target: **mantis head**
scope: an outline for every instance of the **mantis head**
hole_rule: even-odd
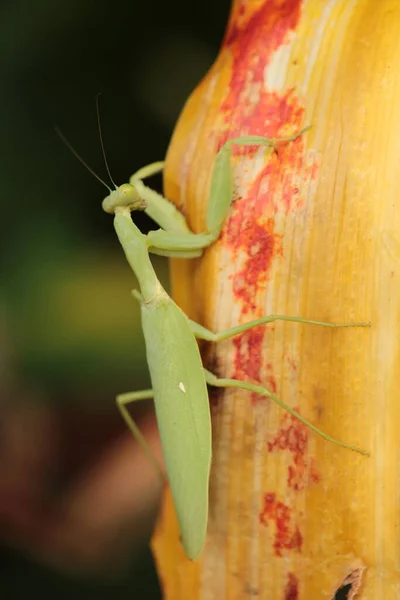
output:
[[[118,187],[113,191],[103,200],[102,205],[103,210],[108,213],[114,214],[116,208],[129,208],[130,211],[143,210],[147,207],[146,203],[139,194],[135,186],[129,183],[125,183]]]

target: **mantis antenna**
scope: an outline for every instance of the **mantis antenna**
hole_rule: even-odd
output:
[[[100,116],[99,103],[99,97],[101,93],[96,94],[96,110],[98,126],[99,135],[102,152],[105,165],[110,179],[116,190],[118,188],[112,177],[107,159],[104,146],[102,133]]]
[[[99,177],[96,173],[82,158],[70,143],[58,127],[55,127],[55,131],[63,142],[72,153],[87,170],[101,183],[108,189],[111,194],[112,189],[106,184],[104,180]],[[113,181],[111,182],[115,185]]]

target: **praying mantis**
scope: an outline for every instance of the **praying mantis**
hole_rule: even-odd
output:
[[[211,423],[207,385],[223,388],[240,388],[268,397],[326,440],[366,455],[366,451],[334,439],[320,430],[264,387],[243,381],[218,377],[203,367],[197,339],[215,342],[233,337],[258,326],[278,321],[286,321],[330,327],[365,327],[371,325],[365,322],[336,324],[290,316],[268,315],[221,332],[215,333],[188,318],[162,287],[150,260],[150,252],[170,257],[191,258],[200,256],[219,236],[232,203],[233,181],[230,161],[233,146],[262,146],[273,148],[282,143],[292,143],[306,131],[307,127],[291,137],[273,139],[257,136],[243,136],[228,140],[218,153],[212,171],[206,221],[206,232],[192,233],[184,217],[173,204],[144,184],[142,179],[160,172],[165,164],[161,162],[153,163],[137,171],[127,183],[115,188],[102,202],[103,209],[114,216],[114,227],[125,255],[139,283],[139,289],[131,292],[140,305],[142,326],[145,340],[147,361],[152,385],[151,389],[117,395],[117,405],[128,427],[152,461],[156,462],[137,426],[128,412],[127,403],[153,397],[168,479],[179,524],[181,539],[187,558],[195,560],[201,556],[205,542],[208,517],[208,491],[212,452]],[[131,213],[143,209],[161,228],[143,235],[132,220]],[[112,180],[105,156],[100,127],[101,144],[108,173]],[[79,159],[83,162],[63,136],[65,142]]]

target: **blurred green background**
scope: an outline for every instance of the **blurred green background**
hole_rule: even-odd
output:
[[[117,183],[124,183],[136,168],[165,156],[172,130],[185,101],[215,59],[228,19],[230,0],[187,2],[182,0],[118,1],[61,0],[54,2],[3,1],[0,10],[2,48],[0,60],[1,78],[0,106],[1,122],[1,214],[2,232],[0,312],[0,526],[0,597],[15,600],[36,592],[43,598],[160,598],[160,591],[145,538],[126,561],[122,570],[110,578],[104,573],[71,572],[47,564],[35,551],[35,537],[28,533],[38,525],[39,505],[50,489],[55,498],[103,451],[124,432],[113,399],[116,393],[149,385],[137,306],[129,294],[135,283],[116,240],[111,217],[100,210],[105,190],[74,158],[53,131],[56,124],[99,176],[106,178],[98,137],[94,98],[99,91],[104,141],[111,171]],[[162,259],[154,261],[162,281],[167,285],[167,265]],[[144,231],[153,225],[141,214],[137,221]],[[161,178],[150,183],[160,190]]]

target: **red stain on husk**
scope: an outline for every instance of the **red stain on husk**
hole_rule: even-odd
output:
[[[282,124],[299,124],[304,112],[293,95],[288,104],[288,97],[282,97],[275,92],[264,89],[264,74],[276,51],[284,44],[288,42],[290,35],[295,29],[300,19],[302,0],[267,0],[255,10],[248,2],[246,9],[234,14],[223,43],[223,49],[229,51],[232,57],[231,79],[228,88],[229,92],[221,108],[225,121],[230,127],[230,135],[235,132],[248,133],[278,137]],[[268,134],[265,127],[269,127]]]
[[[281,252],[279,235],[273,233],[273,226],[272,219],[268,219],[265,223],[258,222],[254,210],[250,215],[245,208],[241,212],[239,207],[235,217],[230,220],[227,231],[227,241],[232,251],[235,260],[240,250],[243,254],[242,268],[236,272],[232,280],[234,297],[242,301],[242,314],[256,314],[257,305],[256,301],[258,292],[264,288],[267,280],[273,256]],[[238,229],[238,235],[234,234]]]
[[[277,500],[275,492],[271,492],[264,495],[264,503],[259,518],[261,524],[267,526],[271,523],[275,523],[275,537],[273,546],[276,556],[283,556],[286,551],[294,550],[301,553],[303,539],[298,526],[292,523],[291,510],[289,506]]]
[[[233,345],[236,349],[234,366],[235,364],[235,378],[242,379],[246,377],[258,382],[259,382],[259,375],[262,364],[262,355],[259,350],[264,336],[265,330],[265,326],[259,326],[244,333],[239,337],[233,340]]]
[[[308,445],[308,428],[295,417],[286,413],[282,418],[283,424],[278,433],[272,441],[268,443],[268,448],[270,452],[277,450],[289,450],[295,457],[303,457]]]
[[[268,450],[271,452],[282,451],[286,450],[292,454],[292,463],[288,467],[288,477],[287,481],[288,487],[296,491],[302,490],[311,483],[319,483],[321,480],[321,476],[318,470],[314,459],[308,459],[307,455],[309,439],[309,429],[295,417],[291,415],[286,414],[283,418],[284,423],[275,437],[272,441],[268,442]]]
[[[235,378],[260,383],[260,376],[263,359],[260,349],[265,332],[265,326],[259,326],[244,333],[239,337],[233,340],[233,345],[235,349],[234,361],[235,373]],[[276,393],[276,381],[271,373],[262,381],[269,391]],[[253,392],[251,396],[252,403],[260,402],[264,400],[268,400],[268,396],[263,396]]]
[[[292,573],[288,573],[288,578],[284,592],[284,600],[298,600],[299,596],[298,583],[298,578]]]
[[[268,87],[266,72],[281,46],[290,42],[299,21],[303,4],[301,0],[267,0],[255,7],[251,2],[244,2],[235,8],[223,43],[222,53],[228,54],[231,60],[230,79],[220,110],[224,125],[219,131],[217,142],[219,150],[228,139],[241,135],[257,135],[277,138],[292,135],[302,127],[304,116],[304,107],[293,87],[282,91]],[[250,181],[234,204],[232,213],[223,235],[224,246],[232,251],[232,260],[239,266],[231,279],[233,293],[241,308],[241,315],[249,318],[256,318],[262,314],[262,301],[269,280],[274,259],[282,255],[282,241],[280,232],[275,231],[275,214],[279,211],[287,213],[301,206],[304,202],[299,186],[299,178],[306,178],[313,166],[307,166],[304,148],[304,140],[302,136],[293,142],[278,144],[275,150],[265,151],[256,146],[234,146],[232,165],[241,164],[240,181],[246,176]],[[264,333],[258,335],[249,348],[248,339],[243,335],[236,343],[235,377],[246,376],[257,382],[261,382],[263,336],[267,334],[264,326]],[[252,178],[253,167],[252,158],[256,152],[263,152],[270,157]],[[272,376],[268,384],[272,384],[275,392],[275,383]],[[245,349],[252,350],[245,359]]]
[[[309,480],[313,483],[320,483],[322,479],[321,473],[319,471],[316,464],[315,458],[312,457],[310,461],[309,468],[308,477],[309,475]]]

